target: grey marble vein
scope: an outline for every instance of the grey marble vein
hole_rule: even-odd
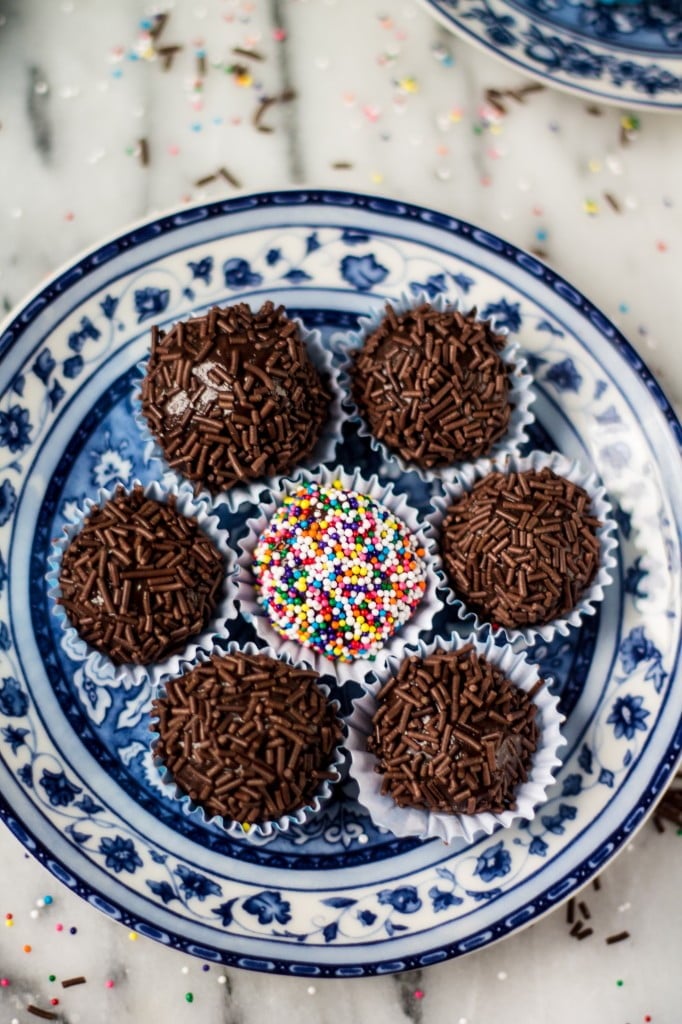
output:
[[[27,113],[29,118],[34,145],[43,160],[48,163],[52,154],[53,144],[53,127],[50,115],[50,88],[45,72],[39,67],[35,65],[29,67],[27,95]]]
[[[302,184],[305,180],[305,175],[302,144],[297,115],[298,106],[295,97],[293,101],[282,106],[282,121],[287,140],[288,179],[290,184]],[[282,92],[296,91],[296,84],[293,73],[293,59],[289,41],[287,18],[287,0],[270,0],[271,23],[286,32],[286,37],[277,50]]]
[[[415,992],[421,989],[423,977],[423,973],[420,969],[393,976],[397,986],[400,1005],[405,1018],[415,1024],[422,1024],[423,1016],[422,1001],[421,997],[415,997]]]

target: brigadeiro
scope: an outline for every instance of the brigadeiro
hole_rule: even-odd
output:
[[[284,308],[268,301],[255,313],[245,302],[224,308],[214,307],[205,315],[175,324],[168,332],[152,327],[151,351],[141,389],[142,413],[170,468],[215,494],[242,482],[288,471],[311,454],[321,436],[333,396],[310,358],[298,323],[287,316]]]
[[[280,828],[286,827],[285,817],[316,809],[332,782],[339,779],[341,725],[334,708],[319,685],[318,673],[262,653],[250,654],[237,650],[213,656],[165,684],[163,695],[153,701],[151,731],[157,735],[152,745],[155,760],[166,769],[168,780],[174,782],[179,796],[189,798],[191,811],[201,808],[206,818],[219,817],[248,832],[252,826],[278,822]]]
[[[392,659],[364,683],[368,693],[355,703],[348,724],[348,747],[351,757],[350,772],[359,787],[359,802],[366,807],[374,823],[398,835],[470,841],[521,818],[532,819],[537,806],[544,801],[559,761],[557,750],[563,743],[558,701],[523,654],[515,653],[510,644],[499,648],[491,637],[484,643],[474,637],[467,640],[454,636],[419,645],[401,659]]]
[[[513,629],[528,626],[540,626],[564,617],[573,610],[594,581],[600,567],[600,534],[604,524],[593,514],[590,496],[582,486],[544,466],[517,471],[488,473],[448,507],[442,520],[440,544],[443,563],[455,594],[486,621]]]
[[[83,641],[118,665],[152,665],[184,649],[187,641],[205,631],[221,599],[226,572],[225,558],[194,516],[180,514],[175,493],[166,494],[164,501],[155,500],[138,484],[127,493],[121,486],[100,505],[93,505],[78,530],[64,546],[58,568],[56,600]]]
[[[515,364],[506,362],[501,352],[507,347],[507,335],[495,331],[490,322],[477,319],[475,312],[465,313],[441,303],[422,302],[406,309],[387,304],[382,319],[368,329],[360,347],[352,353],[350,373],[352,396],[373,437],[409,465],[427,470],[485,456],[508,434],[514,405],[509,394],[518,390],[520,407],[513,433],[519,433],[531,418],[526,409],[531,399],[526,380],[511,379]]]
[[[516,808],[516,791],[528,778],[539,735],[533,698],[543,684],[539,679],[528,692],[513,685],[498,667],[477,654],[471,644],[459,650],[439,651],[426,657],[407,657],[396,674],[379,692],[367,749],[377,757],[376,771],[383,776],[381,792],[390,796],[398,806],[423,808],[429,811],[472,815],[487,812],[498,814]]]
[[[394,634],[413,617],[427,590],[427,550],[397,513],[370,494],[345,486],[341,479],[332,479],[329,485],[317,480],[288,484],[280,503],[261,531],[254,546],[251,570],[256,600],[274,631],[286,640],[295,640],[330,660],[346,662],[377,656]],[[384,495],[389,502],[396,504],[389,491]]]

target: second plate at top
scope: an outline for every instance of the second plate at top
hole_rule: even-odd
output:
[[[435,16],[460,35],[518,68],[558,87],[582,94],[593,99],[633,107],[673,111],[682,109],[682,11],[676,3],[634,2],[608,3],[603,0],[421,0]]]

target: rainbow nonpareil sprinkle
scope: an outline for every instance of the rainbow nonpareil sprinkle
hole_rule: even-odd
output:
[[[254,554],[254,572],[258,602],[265,608],[275,629],[283,636],[294,639],[331,659],[344,661],[375,656],[388,638],[411,617],[425,592],[426,570],[421,557],[425,554],[403,522],[386,507],[363,493],[343,489],[338,481],[328,488],[314,483],[302,485],[285,498],[258,541]]]

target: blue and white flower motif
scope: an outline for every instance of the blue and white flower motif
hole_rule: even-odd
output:
[[[3,556],[0,553],[0,592],[2,592],[4,585],[7,581],[8,577],[6,566]]]
[[[262,277],[259,273],[252,271],[249,262],[242,258],[235,257],[226,260],[223,266],[223,272],[225,284],[227,287],[235,290],[246,287],[259,285],[262,281]]]
[[[291,919],[290,906],[289,902],[282,899],[280,892],[267,890],[250,897],[243,903],[243,909],[248,913],[258,918],[259,924],[263,925],[275,922],[285,926]]]
[[[115,314],[119,300],[108,293],[100,303],[100,306],[104,315],[107,319],[112,320]]]
[[[3,685],[0,691],[0,713],[8,717],[22,717],[27,713],[29,703],[27,695],[23,691],[15,678],[10,676],[2,679]]]
[[[2,729],[2,735],[4,740],[10,746],[12,753],[16,754],[19,748],[27,744],[25,738],[31,731],[25,728],[17,728],[13,726],[7,726]]]
[[[417,912],[422,907],[422,902],[418,895],[417,889],[412,886],[405,886],[394,889],[382,889],[377,895],[378,904],[392,906],[398,913],[409,914]]]
[[[625,639],[621,643],[619,652],[624,670],[629,673],[634,671],[641,662],[655,658],[660,658],[660,653],[655,646],[645,635],[643,626],[638,626],[633,628]]]
[[[272,248],[267,253],[265,259],[268,266],[273,266],[282,258],[282,254],[280,249]]]
[[[192,272],[192,278],[204,281],[206,285],[210,285],[213,268],[213,256],[206,256],[197,262],[189,261],[187,265]]]
[[[576,368],[572,359],[568,357],[562,361],[551,366],[546,372],[546,379],[550,381],[556,387],[558,391],[570,391],[579,392],[583,382],[583,378]]]
[[[432,902],[433,912],[444,910],[451,906],[459,905],[463,903],[463,899],[451,892],[439,890],[435,885],[429,890],[428,895]]]
[[[582,789],[582,776],[578,773],[568,775],[563,781],[562,796],[574,796],[580,793]]]
[[[462,16],[466,18],[477,18],[486,29],[489,37],[497,46],[506,47],[515,45],[516,37],[512,30],[516,23],[514,17],[508,14],[497,15],[484,0],[483,7],[473,8]]]
[[[640,585],[644,580],[648,574],[648,570],[641,567],[641,556],[638,556],[626,570],[623,587],[625,592],[637,598],[644,598],[647,592],[640,590]]]
[[[207,896],[214,895],[221,895],[222,891],[221,887],[210,879],[203,875],[192,870],[187,867],[181,865],[173,872],[180,878],[180,885],[182,892],[186,899],[195,897],[202,902]]]
[[[529,853],[538,856],[545,857],[548,849],[548,844],[543,839],[536,835],[532,840],[529,847]]]
[[[512,332],[518,332],[522,324],[522,320],[519,303],[509,303],[504,298],[495,303],[489,303],[481,313],[481,318],[485,320],[493,318],[497,329],[501,329],[505,328]]]
[[[11,641],[8,627],[5,622],[0,621],[0,650],[7,651],[11,645]]]
[[[626,696],[617,698],[613,705],[611,712],[606,721],[614,726],[614,734],[616,739],[625,738],[629,740],[633,739],[637,731],[647,731],[648,727],[644,722],[651,713],[643,707],[643,697],[631,695]]]
[[[511,855],[504,847],[504,843],[501,841],[486,850],[478,857],[476,866],[474,870],[474,875],[478,875],[483,881],[487,883],[498,877],[508,874],[511,869]]]
[[[475,283],[475,280],[463,273],[460,273],[452,275],[453,280],[458,287],[466,294]]]
[[[421,293],[426,293],[431,300],[448,289],[445,274],[440,273],[429,276],[423,283],[415,281],[410,282],[409,285],[412,294],[417,295]]]
[[[65,807],[70,805],[74,800],[76,795],[82,791],[82,789],[69,781],[63,771],[52,772],[48,769],[43,769],[42,775],[39,782],[45,791],[52,806],[59,807]]]
[[[581,45],[574,43],[564,43],[557,35],[543,34],[536,25],[531,25],[526,35],[525,54],[540,64],[546,71],[566,70],[582,78],[600,78],[604,70],[606,59],[604,55],[593,53]]]
[[[377,261],[373,253],[362,256],[347,255],[343,258],[340,265],[341,276],[351,285],[360,291],[367,291],[377,284],[381,283],[388,275],[389,271]]]
[[[5,479],[0,486],[0,526],[4,525],[10,518],[16,506],[16,493],[14,487],[9,479]]]
[[[118,835],[113,838],[103,837],[100,841],[99,852],[104,855],[106,867],[118,874],[125,872],[133,874],[138,868],[143,866],[143,862],[136,850],[135,845],[132,839]]]
[[[47,385],[50,376],[56,365],[56,361],[52,356],[48,348],[41,351],[33,365],[32,369],[36,376],[41,380],[43,384]]]
[[[147,885],[153,894],[159,897],[166,906],[168,903],[179,898],[167,880],[162,881],[146,880]]]
[[[0,447],[7,447],[12,454],[20,452],[31,442],[30,433],[32,428],[28,410],[15,403],[7,412],[0,411]]]
[[[170,298],[170,290],[152,286],[148,286],[143,289],[136,290],[134,294],[134,299],[135,309],[138,315],[138,323],[139,323],[153,316],[157,316],[167,308]]]
[[[133,459],[126,457],[123,453],[128,442],[124,441],[118,446],[112,444],[108,435],[105,439],[106,446],[101,450],[95,450],[90,453],[95,460],[92,470],[92,482],[97,487],[109,488],[113,485],[119,483],[127,486],[132,477],[134,466]]]

